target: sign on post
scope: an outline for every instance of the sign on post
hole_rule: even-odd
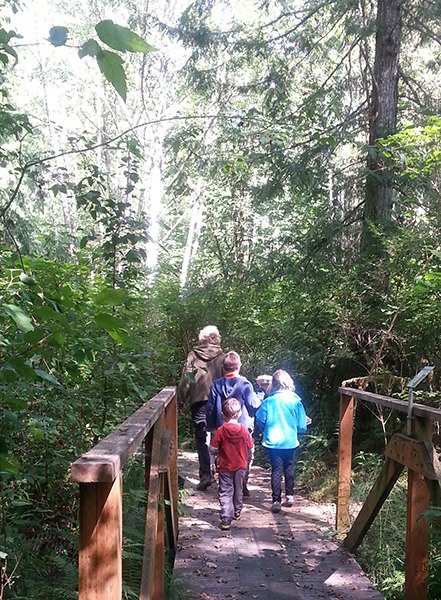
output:
[[[409,388],[408,397],[407,425],[407,435],[411,436],[412,430],[412,422],[413,398],[413,391],[433,370],[435,366],[426,366],[421,370],[407,383],[406,387]]]

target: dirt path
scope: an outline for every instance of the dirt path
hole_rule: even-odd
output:
[[[180,517],[179,549],[176,559],[174,574],[192,598],[199,600],[383,600],[382,594],[376,591],[353,557],[333,538],[334,506],[311,503],[296,494],[293,508],[283,508],[281,514],[270,513],[270,484],[267,470],[253,466],[249,484],[251,498],[246,498],[241,520],[233,523],[231,530],[224,532],[219,529],[217,490],[216,483],[204,492],[196,491],[197,477],[197,459],[194,453],[182,452],[179,458],[179,472],[185,479],[185,486],[190,492],[184,501],[186,515]]]

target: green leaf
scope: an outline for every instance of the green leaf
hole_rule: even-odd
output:
[[[26,410],[28,408],[27,403],[26,401],[20,398],[15,398],[9,397],[7,400],[7,404],[10,409],[14,411]]]
[[[18,377],[17,373],[12,369],[11,368],[6,366],[2,371],[2,376],[6,382],[10,383],[14,383],[17,381]]]
[[[18,459],[11,455],[0,454],[0,472],[11,474],[16,474],[19,472],[20,466]]]
[[[80,58],[88,56],[96,57],[102,50],[99,44],[93,39],[89,39],[81,46],[78,52]]]
[[[125,321],[108,314],[100,313],[95,316],[95,321],[99,327],[103,328],[109,335],[112,339],[121,344],[125,346],[131,345],[131,338],[128,331],[127,332]]]
[[[45,434],[44,430],[34,427],[30,427],[29,430],[29,434],[33,436],[35,439],[40,440],[44,439]]]
[[[124,346],[130,346],[131,344],[131,338],[128,332],[124,330],[120,329],[118,330],[108,331],[109,336],[113,339],[118,343]]]
[[[0,43],[2,51],[6,53],[6,55],[2,55],[2,62],[6,65],[9,61],[7,55],[11,55],[15,60],[16,63],[18,60],[18,56],[14,49],[9,45],[10,40],[14,37],[16,38],[23,37],[18,35],[13,31],[7,31],[0,27]]]
[[[135,156],[141,160],[143,159],[143,156],[138,146],[138,142],[135,140],[131,139],[129,140],[128,141],[128,148],[131,153]]]
[[[125,303],[127,299],[127,293],[125,289],[120,288],[116,289],[112,288],[106,288],[96,295],[93,299],[95,304],[103,306],[105,305],[110,306],[114,306],[121,305]]]
[[[123,67],[123,62],[120,56],[112,52],[105,50],[100,51],[96,57],[100,70],[104,76],[115,89],[124,101],[126,101],[127,87],[125,71]]]
[[[57,47],[65,45],[67,41],[68,31],[69,31],[66,27],[62,26],[53,26],[49,31],[49,36],[48,40],[52,45]]]
[[[85,247],[90,240],[94,238],[93,237],[89,235],[88,235],[81,238],[80,243],[80,249],[86,248]]]
[[[49,343],[54,346],[60,346],[60,347],[64,345],[66,339],[62,332],[58,331],[55,331],[49,336],[48,341]]]
[[[68,322],[65,316],[61,313],[46,305],[38,307],[34,310],[34,315],[37,319],[41,319],[43,321],[56,321],[68,327]]]
[[[41,340],[45,338],[47,334],[44,330],[40,329],[36,329],[34,330],[26,333],[24,337],[25,341],[28,343],[33,345],[38,344]]]
[[[15,305],[5,304],[3,308],[5,313],[9,315],[16,322],[17,326],[21,331],[25,332],[32,331],[34,328],[30,319],[29,315],[23,310],[19,307]]]
[[[128,262],[132,262],[139,263],[141,262],[138,252],[132,249],[128,251],[125,257],[125,258]]]
[[[95,321],[98,326],[104,329],[109,332],[114,331],[122,330],[126,331],[126,324],[123,320],[108,314],[103,313],[99,313],[95,315]]]
[[[28,365],[23,357],[14,357],[9,360],[9,362],[12,366],[14,370],[18,373],[18,375],[26,379],[35,380],[36,374],[33,368]]]
[[[51,383],[58,385],[60,385],[59,381],[51,374],[45,371],[43,371],[39,369],[35,369],[35,372],[37,376]]]
[[[94,27],[101,41],[103,42],[113,49],[123,52],[127,51],[132,52],[137,52],[148,53],[158,50],[150,45],[137,34],[125,27],[116,24],[111,20],[103,20]]]

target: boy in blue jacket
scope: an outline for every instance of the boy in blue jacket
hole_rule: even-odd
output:
[[[254,415],[261,402],[256,394],[250,381],[239,374],[241,366],[241,359],[238,353],[231,351],[225,355],[222,365],[224,376],[214,381],[211,386],[206,409],[206,416],[207,430],[212,432],[216,430],[223,424],[224,420],[222,408],[223,403],[229,398],[235,397],[239,402],[241,407],[241,413],[237,421],[242,424],[252,433],[254,429]],[[253,456],[251,455],[246,472],[243,491],[245,497],[250,496],[247,484]]]

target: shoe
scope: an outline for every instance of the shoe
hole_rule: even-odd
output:
[[[279,502],[273,502],[271,509],[271,512],[275,513],[279,513],[281,510],[281,503]]]
[[[196,487],[196,490],[203,491],[207,489],[208,487],[212,485],[211,477],[203,477],[200,482]]]
[[[250,495],[251,495],[249,490],[248,490],[247,486],[244,486],[243,491],[243,497],[250,497]]]
[[[229,530],[231,525],[229,520],[227,518],[223,518],[221,521],[221,525],[220,526],[221,530]]]
[[[235,519],[233,520],[240,520],[241,516],[241,512],[236,512],[238,513],[235,513],[233,518]]]
[[[294,503],[294,497],[290,495],[287,495],[286,497],[286,501],[284,502],[284,506],[288,507],[292,507]]]

